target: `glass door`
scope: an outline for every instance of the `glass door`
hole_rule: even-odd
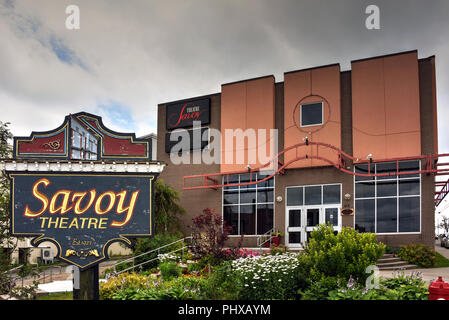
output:
[[[288,247],[300,247],[305,235],[304,234],[304,227],[302,211],[304,211],[300,208],[287,208],[287,228],[286,239]]]
[[[309,237],[310,237],[310,233],[318,227],[318,225],[324,222],[323,220],[324,220],[321,214],[321,208],[319,207],[307,207],[305,211],[305,235],[304,242],[308,241]]]

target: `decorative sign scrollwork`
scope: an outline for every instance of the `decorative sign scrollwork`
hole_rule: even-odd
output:
[[[52,150],[59,150],[59,149],[61,146],[61,141],[59,140],[54,140],[56,141],[51,141],[47,143],[44,143],[42,146],[42,147],[51,149]]]

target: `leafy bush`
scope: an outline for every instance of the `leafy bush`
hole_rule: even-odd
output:
[[[157,234],[152,238],[139,238],[136,242],[134,248],[134,257],[144,253],[161,247],[165,245],[179,240],[182,236],[181,234],[177,235],[163,234]],[[135,259],[135,263],[136,265],[155,258],[159,255],[158,254],[168,253],[182,247],[182,242],[177,243],[177,244],[163,248],[158,252],[156,251],[154,252]],[[156,260],[150,262],[143,265],[141,269],[145,270],[156,267],[157,267],[159,262],[156,258]]]
[[[220,215],[216,214],[212,209],[207,208],[204,209],[202,214],[192,219],[193,223],[192,227],[192,238],[193,238],[191,250],[195,257],[209,256],[220,259],[225,241],[229,238],[229,233],[231,229],[222,219]]]
[[[222,299],[225,300],[233,300],[238,299],[239,288],[240,288],[238,279],[235,276],[232,266],[232,261],[224,261],[221,265],[214,267],[214,270],[207,279],[208,284],[207,291],[207,299],[218,300]]]
[[[385,253],[390,254],[396,254],[398,253],[400,249],[398,248],[387,246],[386,245],[385,252]]]
[[[426,245],[420,244],[410,244],[406,246],[401,246],[401,247],[397,255],[402,259],[410,263],[418,265],[420,267],[424,267],[426,268],[434,266],[437,260],[436,254],[435,250]]]
[[[300,288],[299,293],[301,300],[327,300],[330,292],[339,288],[339,280],[335,277],[323,277],[317,281],[313,281],[306,287],[302,291]]]
[[[298,287],[301,283],[298,271],[299,262],[297,254],[289,253],[261,256],[242,258],[232,261],[233,275],[238,280],[239,292],[239,299],[292,299],[297,295]]]
[[[181,232],[181,224],[178,216],[186,214],[186,210],[179,205],[180,197],[180,192],[173,188],[165,184],[163,178],[156,179],[154,190],[154,212],[155,228],[156,234],[166,233],[175,234]]]
[[[282,254],[288,251],[288,248],[284,245],[280,244],[282,245],[277,246],[273,245],[270,246],[270,253],[271,255]]]
[[[133,266],[133,263],[131,262],[122,262],[125,260],[119,260],[115,266],[115,272],[119,272],[129,268]],[[120,263],[121,262],[123,263]]]
[[[124,273],[117,276],[110,277],[107,282],[100,282],[100,299],[107,300],[112,299],[114,295],[121,291],[129,289],[143,289],[147,287],[151,281],[148,276],[141,275],[134,273]]]
[[[202,270],[202,266],[198,263],[189,263],[187,269],[187,273],[192,274],[200,274],[198,273]]]
[[[377,260],[381,257],[385,249],[385,245],[377,242],[375,234],[369,233],[358,233],[355,229],[347,227],[343,227],[340,233],[335,234],[332,226],[328,224],[319,226],[316,230],[311,233],[311,237],[305,249],[305,254],[301,255],[301,267],[303,271],[311,281],[318,281],[325,277],[335,277],[339,278],[343,281],[347,281],[351,276],[359,283],[364,283],[367,277],[366,268],[370,265],[375,265]]]
[[[170,280],[177,277],[181,274],[181,268],[174,262],[167,261],[169,262],[164,262],[159,265],[159,270],[160,268],[162,278],[165,280]]]
[[[378,288],[368,289],[358,284],[351,278],[347,284],[329,292],[327,299],[332,300],[428,300],[428,289],[420,274],[416,274],[412,273],[409,277],[402,274],[397,275],[393,278],[389,279],[381,279]]]
[[[114,295],[112,295],[111,299],[116,300],[183,300],[204,299],[207,289],[207,280],[197,277],[180,276],[169,281],[153,281],[144,288],[133,287],[129,287],[116,291]]]

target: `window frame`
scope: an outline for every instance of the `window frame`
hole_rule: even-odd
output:
[[[257,209],[259,205],[273,205],[273,224],[272,229],[275,225],[275,203],[276,205],[275,196],[275,176],[270,179],[266,181],[272,180],[274,185],[261,187],[257,184],[251,185],[228,187],[231,189],[226,190],[226,184],[222,189],[222,201],[221,205],[222,209],[222,218],[223,222],[225,221],[224,216],[224,208],[228,206],[237,206],[238,208],[237,218],[238,222],[237,230],[237,234],[230,234],[229,237],[241,237],[241,229],[240,206],[250,205],[252,203],[241,203],[241,191],[256,192],[256,202],[254,203],[255,209],[254,216],[255,214],[254,224],[255,222],[255,234],[245,234],[245,237],[259,237],[265,233],[258,233],[257,226],[258,228],[258,209]],[[224,204],[224,197],[225,191],[231,191],[238,192],[238,204]],[[273,202],[258,202],[259,197],[258,192],[259,190],[262,191],[268,190],[273,192]],[[234,174],[238,176],[238,182],[230,182],[230,184],[235,183],[240,183],[241,179],[241,176],[247,174],[245,173],[241,174]],[[260,172],[255,172],[251,174],[255,174],[258,180]],[[227,176],[223,176],[223,183]]]
[[[391,235],[414,234],[422,234],[422,174],[416,174],[419,176],[412,176],[412,177],[405,175],[402,178],[400,174],[392,178],[388,176],[383,176],[379,179],[375,176],[373,180],[362,180],[356,181],[356,174],[353,178],[353,193],[354,209],[355,207],[355,201],[360,200],[374,200],[374,233],[378,235]],[[400,210],[399,203],[401,198],[415,198],[419,197],[419,231],[401,232],[400,229]],[[395,197],[396,201],[396,232],[377,232],[377,216],[378,212],[377,207],[377,199],[390,199]],[[377,197],[377,182],[387,182],[390,181],[396,181],[396,196],[387,196]],[[419,182],[419,194],[411,195],[400,195],[399,185],[401,181],[412,181],[417,179]],[[356,197],[356,184],[370,183],[368,182],[374,183],[374,197]],[[374,173],[377,173],[377,164],[398,163],[399,167],[401,162],[405,162],[416,161],[418,164],[418,170],[421,171],[422,165],[421,160],[398,160],[396,161],[391,161],[372,163],[374,167]],[[370,165],[364,163],[362,164],[354,164],[353,172],[356,172],[356,165]],[[357,212],[355,212],[353,221],[355,226]]]
[[[323,105],[324,107],[323,101],[315,101],[317,102],[312,102],[300,104],[300,113],[299,111],[300,119],[300,127],[310,127],[314,126],[323,125],[324,123],[324,110]],[[321,106],[321,122],[319,123],[310,124],[306,125],[303,125],[303,106],[311,105],[313,104],[320,104]]]
[[[304,185],[296,185],[286,186],[284,191],[285,199],[284,203],[285,221],[285,230],[284,230],[286,237],[285,241],[287,246],[294,248],[295,247],[302,247],[303,243],[299,245],[295,243],[291,244],[287,236],[289,233],[289,219],[288,215],[290,210],[301,210],[301,221],[305,223],[302,219],[306,219],[306,215],[307,209],[319,208],[320,212],[320,219],[323,218],[324,222],[326,221],[326,209],[338,209],[337,226],[333,225],[334,232],[341,232],[342,228],[342,218],[341,211],[343,203],[343,184],[340,182],[335,182],[333,183],[316,184]],[[321,200],[320,204],[305,204],[305,187],[321,187]],[[338,186],[340,194],[339,201],[338,203],[324,203],[324,186]],[[302,188],[302,205],[288,205],[288,190],[293,188]],[[307,228],[304,224],[304,233]]]

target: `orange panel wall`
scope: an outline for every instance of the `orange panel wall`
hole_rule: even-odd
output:
[[[221,172],[240,171],[245,169],[248,163],[254,168],[264,164],[256,156],[256,163],[250,163],[248,157],[248,142],[246,138],[243,146],[237,146],[235,137],[232,144],[233,148],[228,150],[226,146],[226,140],[225,129],[240,129],[244,131],[248,129],[254,129],[256,134],[259,129],[266,130],[266,139],[259,140],[256,135],[256,141],[255,145],[249,146],[250,151],[257,154],[259,147],[266,147],[268,159],[270,154],[276,154],[278,150],[270,151],[269,130],[275,128],[275,103],[274,80],[274,76],[269,76],[261,78],[222,85],[221,102],[221,131],[222,135]],[[237,163],[236,152],[244,150],[244,163]],[[233,154],[232,163],[226,162],[226,155]]]
[[[284,78],[284,149],[304,141],[302,139],[307,136],[309,141],[330,144],[341,150],[341,128],[340,73],[340,66],[338,64],[328,66],[285,73]],[[323,125],[304,127],[300,127],[300,104],[323,101]],[[332,162],[337,162],[337,153],[321,147],[318,149],[314,146],[302,147],[298,155],[294,149],[286,152],[284,158],[285,163],[292,161],[298,156],[302,157],[306,155],[322,157]],[[314,166],[325,166],[330,164],[322,160],[309,158],[304,160],[296,161],[291,163],[287,168],[298,168]]]
[[[421,155],[421,142],[418,65],[417,51],[407,53],[364,60],[352,62],[352,102],[353,124],[353,156],[364,160],[371,153],[374,160],[401,157]]]
[[[432,70],[432,93],[433,107],[433,111],[434,139],[434,154],[438,154],[438,131],[437,110],[437,106],[436,87],[436,83],[435,62],[435,57],[431,57],[431,63],[433,67]]]

